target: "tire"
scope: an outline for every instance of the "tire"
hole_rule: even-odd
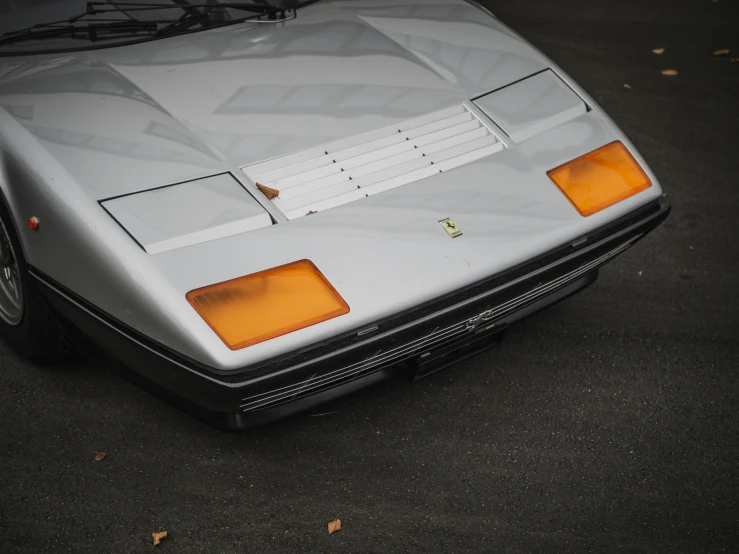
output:
[[[5,204],[0,199],[0,336],[15,350],[24,357],[35,362],[50,364],[57,363],[69,358],[76,350],[74,344],[47,305],[32,281],[12,219]]]

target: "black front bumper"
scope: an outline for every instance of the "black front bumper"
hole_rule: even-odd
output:
[[[511,323],[583,289],[594,281],[599,267],[638,241],[667,217],[671,207],[665,197],[653,202],[575,241],[500,274],[367,327],[257,365],[230,372],[220,371],[184,357],[158,343],[152,341],[92,306],[38,271],[31,271],[49,304],[69,326],[82,346],[113,355],[122,374],[219,427],[231,430],[252,427],[302,410],[391,376],[405,367],[437,368],[494,344],[495,337]],[[491,334],[489,343],[481,338]]]

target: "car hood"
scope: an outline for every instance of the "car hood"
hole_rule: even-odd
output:
[[[229,170],[404,121],[494,90],[546,67],[534,50],[466,2],[417,2],[399,6],[394,2],[321,2],[299,11],[298,19],[280,24],[248,23],[125,47],[96,50],[80,54],[41,55],[0,61],[0,106],[56,160],[61,168],[93,198],[102,199]]]
[[[582,218],[546,175],[549,169],[618,139],[630,144],[595,104],[533,49],[498,22],[466,2],[447,0],[363,0],[355,2],[324,1],[299,11],[297,20],[278,24],[246,24],[141,44],[84,53],[16,59],[0,64],[0,148],[6,181],[18,175],[10,196],[19,218],[38,215],[44,231],[21,235],[28,262],[99,309],[154,340],[207,365],[226,370],[247,366],[363,327],[493,275],[571,241],[657,197],[661,192],[652,173],[653,187],[589,217]],[[123,227],[106,212],[116,197],[193,179],[270,174],[306,154],[328,155],[333,142],[367,145],[367,134],[417,127],[418,119],[440,112],[477,125],[492,154],[465,160],[449,171],[446,165],[393,189],[390,175],[382,192],[329,209],[301,206],[296,219],[284,220],[245,232],[149,254],[132,239],[144,210],[163,205],[168,225],[177,226],[202,205],[190,194],[174,205],[163,197],[133,213]],[[299,260],[311,259],[351,307],[349,314],[240,350],[230,351],[185,300],[187,291]],[[554,83],[579,103],[581,112],[547,119],[545,128],[535,123],[548,113],[561,111],[552,94],[536,85],[540,81]],[[501,99],[477,98],[502,87],[503,101],[519,104],[518,118],[530,131],[518,133],[516,119],[484,115],[499,108]],[[464,234],[453,239],[440,224],[446,218],[452,218]],[[445,164],[457,147],[446,144]],[[513,83],[523,87],[520,101]]]

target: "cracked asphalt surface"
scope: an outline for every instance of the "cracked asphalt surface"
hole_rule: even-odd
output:
[[[512,328],[501,346],[414,385],[394,380],[328,404],[311,413],[246,433],[226,434],[212,429],[89,361],[51,369],[29,364],[0,343],[0,550],[4,553],[73,552],[149,552],[153,531],[168,530],[171,535],[156,549],[177,553],[290,552],[727,552],[739,549],[739,423],[737,366],[739,362],[739,218],[739,64],[710,54],[727,47],[739,56],[739,4],[721,0],[622,0],[499,0],[487,2],[499,17],[534,43],[586,88],[632,139],[661,180],[673,204],[673,214],[661,228],[605,268],[592,288]],[[344,530],[328,537],[327,521],[341,517]],[[110,453],[103,462],[91,461],[96,450]],[[660,75],[668,67],[680,71],[676,78]],[[667,48],[661,57],[650,52],[656,47]]]

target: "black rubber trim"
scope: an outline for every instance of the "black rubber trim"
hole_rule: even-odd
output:
[[[250,382],[231,384],[216,381],[191,371],[174,361],[161,356],[97,318],[83,307],[43,286],[47,294],[47,301],[69,325],[78,343],[89,356],[104,360],[106,366],[149,391],[219,428],[227,430],[241,430],[277,420],[397,375],[412,364],[413,359],[401,360],[371,368],[361,374],[318,388],[305,389],[255,410],[243,410],[242,405],[245,398],[272,393],[315,376],[324,375],[342,365],[367,358],[378,348],[413,339],[430,332],[437,321],[433,319],[389,338],[383,338],[318,359],[294,368]],[[496,328],[501,328],[564,299],[592,284],[598,275],[596,269],[579,279],[508,315],[505,322],[496,322]],[[484,306],[473,305],[466,306],[465,313],[452,312],[452,317],[461,318],[480,313]],[[459,361],[460,356],[449,363]]]

